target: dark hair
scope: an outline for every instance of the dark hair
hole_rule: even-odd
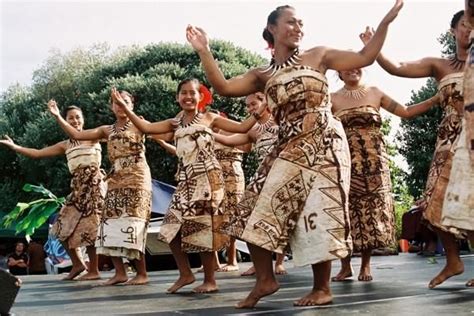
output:
[[[195,78],[188,78],[183,80],[178,84],[177,90],[176,94],[177,93],[178,95],[183,85],[190,82],[195,83],[198,88],[198,90],[201,84],[199,80]]]
[[[460,10],[455,14],[453,16],[450,25],[452,29],[456,28],[460,20],[464,14],[464,10]]]
[[[268,44],[271,49],[274,45],[274,40],[273,35],[269,32],[268,27],[268,25],[276,25],[278,19],[281,15],[282,11],[286,9],[294,9],[292,6],[288,5],[282,5],[284,6],[279,6],[274,10],[270,13],[267,19],[267,25],[264,29],[262,35],[264,39]]]
[[[75,105],[71,105],[67,107],[66,108],[63,113],[64,115],[62,116],[66,117],[69,112],[69,111],[76,110],[82,113],[83,113],[81,108]]]
[[[125,90],[119,90],[119,93],[122,94],[126,95],[127,96],[131,99],[132,103],[135,103],[135,97],[129,92]]]

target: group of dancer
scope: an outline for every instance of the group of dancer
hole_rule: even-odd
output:
[[[362,252],[362,262],[358,280],[372,281],[370,266],[371,250],[394,244],[394,214],[387,154],[381,130],[380,107],[402,118],[415,117],[438,103],[444,110],[425,192],[425,219],[440,236],[447,253],[446,267],[429,283],[430,289],[464,270],[455,238],[474,238],[474,168],[473,112],[474,106],[473,47],[468,58],[470,23],[474,24],[472,1],[466,0],[466,10],[455,13],[451,25],[457,52],[450,58],[425,58],[412,62],[395,63],[380,53],[390,24],[394,21],[403,5],[403,0],[397,0],[375,30],[368,28],[360,36],[364,46],[359,52],[319,46],[303,51],[298,48],[303,35],[303,25],[292,6],[280,6],[269,15],[263,35],[273,52],[270,65],[253,69],[237,77],[226,80],[212,55],[207,34],[199,27],[187,26],[186,38],[199,56],[207,79],[218,95],[233,97],[245,96],[250,116],[240,123],[201,107],[206,90],[197,79],[187,79],[178,84],[176,99],[182,110],[175,117],[159,122],[150,122],[135,114],[133,98],[128,92],[111,89],[111,108],[116,118],[114,124],[83,131],[84,118],[78,107],[68,107],[63,118],[54,99],[48,103],[48,109],[71,139],[40,150],[21,147],[8,138],[0,142],[19,153],[35,158],[66,154],[72,176],[71,191],[54,227],[55,234],[62,240],[71,256],[73,267],[67,279],[74,279],[86,268],[77,253],[79,247],[86,246],[90,260],[88,271],[80,280],[98,279],[97,253],[112,257],[115,273],[104,285],[148,283],[144,257],[146,234],[151,208],[151,174],[145,158],[144,135],[152,135],[170,152],[178,156],[177,186],[159,233],[159,239],[168,243],[178,266],[180,278],[167,290],[171,294],[196,281],[186,253],[199,251],[205,278],[192,292],[209,293],[217,291],[215,252],[230,246],[237,239],[247,241],[257,282],[249,295],[237,304],[237,308],[253,308],[261,298],[277,291],[280,287],[273,270],[272,253],[278,254],[275,269],[280,272],[283,255],[291,250],[295,265],[312,265],[313,287],[309,293],[295,302],[296,306],[321,305],[333,301],[330,286],[331,260],[341,259],[343,268],[331,281],[340,281],[352,276],[351,255],[353,251]],[[434,77],[439,85],[437,95],[418,104],[407,107],[394,101],[377,87],[363,85],[361,69],[376,61],[390,74],[411,78]],[[245,189],[241,166],[242,146],[254,143],[260,165]],[[107,152],[112,168],[105,179],[100,170],[100,147],[97,142],[107,138]],[[345,85],[330,95],[325,74],[328,69],[336,70]],[[122,261],[124,257],[134,262],[138,274],[129,280]],[[231,254],[228,263],[229,271],[237,263]],[[174,140],[174,147],[165,142]],[[228,252],[235,253],[235,244]],[[474,286],[472,279],[466,285]]]

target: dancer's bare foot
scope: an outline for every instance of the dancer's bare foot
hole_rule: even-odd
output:
[[[472,279],[470,280],[466,283],[467,288],[468,287],[474,287],[474,279]]]
[[[62,278],[63,281],[69,281],[74,279],[75,278],[84,271],[87,269],[83,266],[79,266],[81,267],[73,267],[69,273],[66,277]]]
[[[242,273],[241,276],[251,276],[255,275],[256,271],[255,273],[255,267],[253,266],[251,266],[248,270]]]
[[[218,272],[230,272],[239,271],[239,267],[236,263],[235,265],[231,264],[227,264],[223,266],[216,270]]]
[[[310,293],[297,301],[294,302],[294,306],[312,306],[323,305],[328,304],[332,302],[332,294],[330,291],[316,290],[312,290]]]
[[[194,275],[190,274],[189,276],[180,276],[179,278],[171,287],[167,289],[167,293],[170,294],[176,293],[176,291],[185,286],[193,283],[194,281],[195,283],[195,279]]]
[[[143,285],[148,284],[149,280],[147,276],[145,275],[138,275],[138,273],[135,277],[129,280],[124,284],[127,285]]]
[[[192,291],[194,293],[211,293],[216,292],[218,291],[218,287],[216,283],[214,282],[205,282],[199,286],[194,288]]]
[[[283,265],[284,264],[277,264],[279,265],[275,265],[275,274],[280,275],[286,275],[287,273],[287,271]]]
[[[86,281],[97,280],[101,279],[100,274],[97,272],[87,272],[87,273],[81,276],[74,280],[79,281]]]
[[[344,268],[346,267],[341,267],[341,269],[339,273],[335,276],[331,278],[331,281],[335,282],[339,282],[344,281],[348,278],[352,277],[353,276],[353,272],[352,267]]]
[[[118,284],[127,282],[128,281],[128,277],[126,276],[120,276],[114,275],[113,277],[104,282],[99,284],[98,286],[109,286]]]
[[[279,284],[275,279],[270,281],[257,283],[255,286],[246,298],[238,303],[235,307],[239,309],[250,309],[254,307],[258,302],[262,298],[270,295],[274,293],[279,290]]]
[[[459,261],[449,266],[447,264],[443,269],[436,277],[431,280],[429,284],[429,288],[432,289],[442,283],[449,278],[453,276],[458,275],[464,272],[464,266],[463,262],[459,260]]]
[[[363,281],[366,282],[374,280],[371,274],[370,267],[369,265],[365,267],[361,267],[360,272],[358,278],[359,281]]]

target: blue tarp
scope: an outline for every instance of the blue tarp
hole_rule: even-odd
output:
[[[152,179],[152,213],[160,214],[165,215],[171,201],[172,196],[175,190],[175,187],[165,183]]]

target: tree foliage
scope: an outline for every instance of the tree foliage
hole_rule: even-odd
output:
[[[150,121],[157,121],[173,117],[180,109],[175,99],[177,84],[183,79],[194,76],[206,84],[204,73],[197,55],[189,46],[172,43],[162,43],[142,47],[126,47],[113,51],[105,44],[94,46],[88,49],[77,49],[67,53],[52,51],[50,56],[39,69],[34,72],[32,87],[27,87],[16,85],[9,88],[0,98],[0,135],[10,135],[16,143],[23,146],[41,148],[53,144],[66,138],[54,120],[46,111],[46,102],[53,97],[62,108],[71,105],[77,105],[83,109],[85,120],[85,129],[113,123],[114,118],[109,106],[109,95],[111,86],[130,91],[136,98],[135,111]],[[68,194],[70,177],[64,157],[35,160],[17,155],[6,148],[0,148],[1,195],[0,210],[11,210],[18,201],[27,199],[20,190],[25,182],[43,185],[59,196]],[[212,41],[211,46],[214,55],[226,77],[238,75],[250,68],[266,63],[264,58],[224,41]],[[147,141],[147,158],[153,178],[169,183],[174,183],[174,175],[176,168],[176,159],[170,156],[157,144],[152,141]],[[224,98],[216,95],[212,107],[225,112],[238,119],[245,118],[245,105],[243,99]],[[248,170],[255,168],[255,159],[247,159]],[[108,160],[104,158],[104,166],[108,168]]]

